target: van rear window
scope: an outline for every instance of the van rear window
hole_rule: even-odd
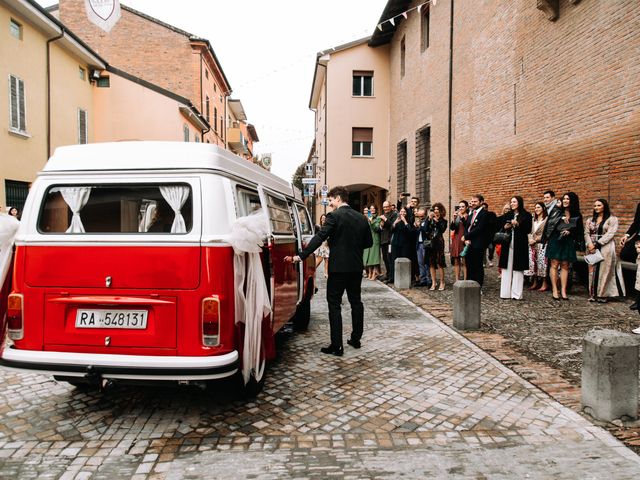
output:
[[[92,233],[157,234],[184,234],[191,231],[193,222],[193,207],[191,187],[187,184],[159,184],[97,185],[63,185],[50,187],[46,192],[38,223],[38,230],[42,233],[88,234]]]

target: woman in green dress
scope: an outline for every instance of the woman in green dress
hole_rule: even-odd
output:
[[[367,278],[374,281],[380,273],[380,260],[381,256],[380,251],[380,243],[381,221],[378,215],[375,205],[371,205],[367,210],[365,207],[365,215],[369,222],[373,240],[373,245],[369,248],[365,249],[363,253],[363,263],[366,270]]]

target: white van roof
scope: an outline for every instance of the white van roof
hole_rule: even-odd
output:
[[[287,195],[296,196],[290,183],[245,159],[239,157],[217,146],[204,143],[185,142],[131,141],[127,142],[99,143],[58,147],[43,169],[42,174],[66,172],[80,172],[144,170],[211,170],[223,172],[261,185]]]

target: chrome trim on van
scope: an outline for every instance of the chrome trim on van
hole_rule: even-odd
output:
[[[105,378],[152,380],[205,380],[228,377],[234,374],[239,369],[239,356],[237,350],[223,355],[198,357],[188,356],[157,356],[102,354],[66,352],[21,350],[8,346],[1,352],[0,365],[13,369],[40,372],[63,376],[83,377],[90,373]]]

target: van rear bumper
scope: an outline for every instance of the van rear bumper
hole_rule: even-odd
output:
[[[19,350],[12,347],[4,347],[0,360],[0,365],[8,368],[71,377],[87,378],[92,377],[130,380],[185,381],[210,380],[228,377],[237,372],[239,367],[239,356],[237,350],[223,355],[198,357],[174,356],[153,356],[79,353],[45,351]]]

